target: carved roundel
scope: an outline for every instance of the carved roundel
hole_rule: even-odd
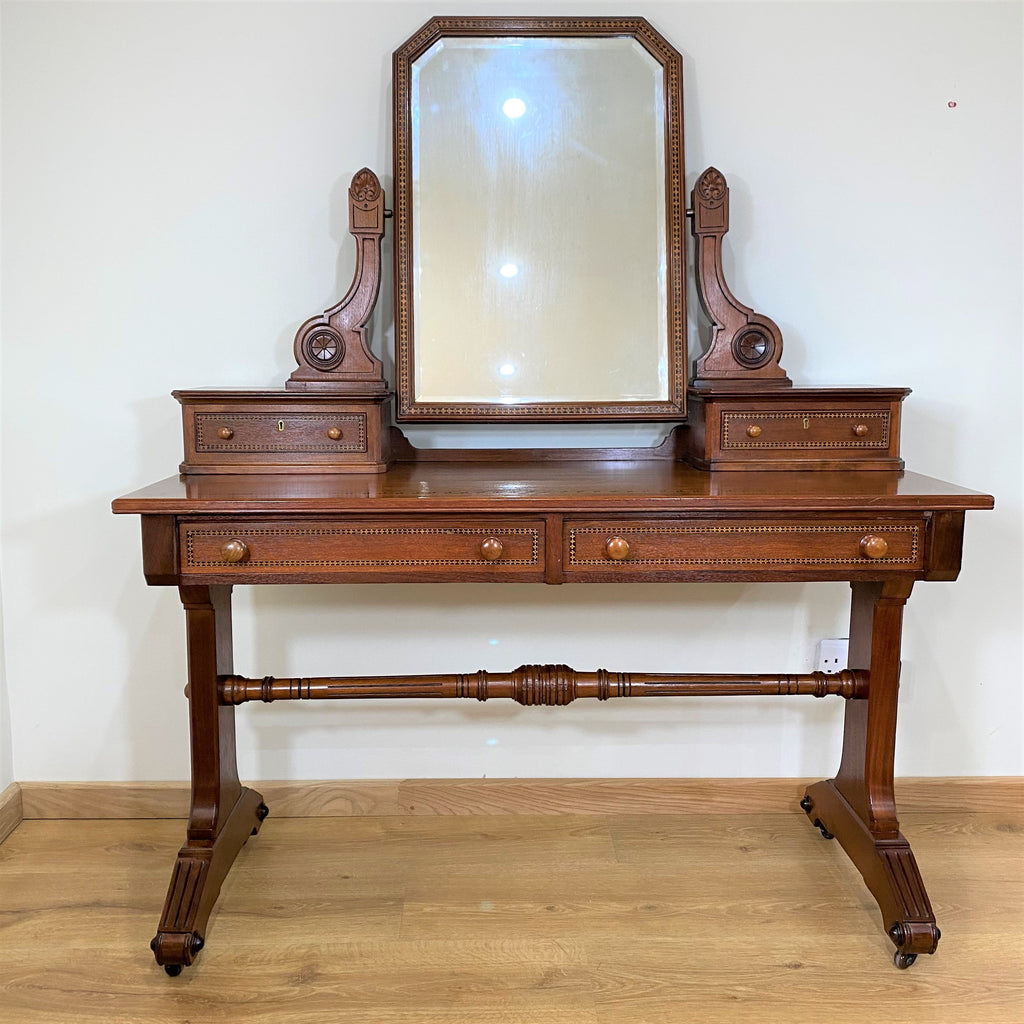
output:
[[[322,371],[328,371],[334,368],[343,360],[345,352],[345,346],[342,338],[333,331],[322,329],[309,333],[303,344],[303,349],[307,364],[315,369]]]
[[[747,369],[757,369],[770,362],[774,354],[775,344],[773,338],[769,334],[759,327],[753,327],[745,330],[736,336],[732,343],[732,353],[737,362]]]
[[[714,168],[710,168],[702,175],[697,184],[697,191],[699,196],[706,201],[716,201],[722,198],[726,191],[726,184],[723,175]]]

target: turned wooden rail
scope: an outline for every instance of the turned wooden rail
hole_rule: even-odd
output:
[[[219,677],[221,703],[234,706],[249,701],[382,698],[510,698],[524,705],[565,705],[578,698],[608,699],[615,697],[808,695],[818,697],[836,695],[849,699],[866,699],[870,674],[865,670],[846,670],[833,674],[818,672],[798,674],[630,674],[605,671],[579,672],[565,665],[523,665],[508,673],[494,673],[373,676],[252,679],[231,674]]]

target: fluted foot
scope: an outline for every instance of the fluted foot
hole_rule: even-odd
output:
[[[164,907],[157,934],[150,944],[157,962],[172,976],[178,975],[183,967],[191,965],[204,945],[207,921],[218,896],[222,883],[239,851],[249,837],[257,832],[267,812],[260,793],[244,788],[215,840],[190,841],[179,851],[172,874]]]
[[[877,839],[863,820],[830,780],[810,786],[800,804],[813,824],[825,834],[833,834],[861,874],[879,906],[885,931],[896,947],[896,966],[905,969],[913,963],[918,954],[935,952],[941,933],[937,927],[928,896],[909,842],[901,833]]]

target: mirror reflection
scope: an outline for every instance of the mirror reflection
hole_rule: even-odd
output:
[[[595,38],[441,38],[412,62],[410,80],[413,372],[417,403],[524,403],[665,401],[670,395],[666,237],[664,67],[630,35]]]

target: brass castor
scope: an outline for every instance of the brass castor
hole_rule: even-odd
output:
[[[800,800],[799,805],[804,812],[810,815],[813,810],[813,802],[809,796],[806,795]],[[825,839],[833,839],[834,835],[828,831],[822,823],[820,819],[815,818],[813,821],[814,826],[818,828]]]
[[[823,838],[827,840],[830,840],[835,838],[833,834],[828,831],[826,827],[822,824],[820,820],[815,820],[814,824],[820,831]]]
[[[256,814],[259,824],[253,827],[251,834],[253,836],[257,835],[261,824],[269,814],[269,809],[266,804],[261,802],[256,809]]]
[[[894,954],[893,961],[896,968],[901,970],[905,970],[912,966],[917,961],[917,954],[913,953],[907,953],[897,950]]]

